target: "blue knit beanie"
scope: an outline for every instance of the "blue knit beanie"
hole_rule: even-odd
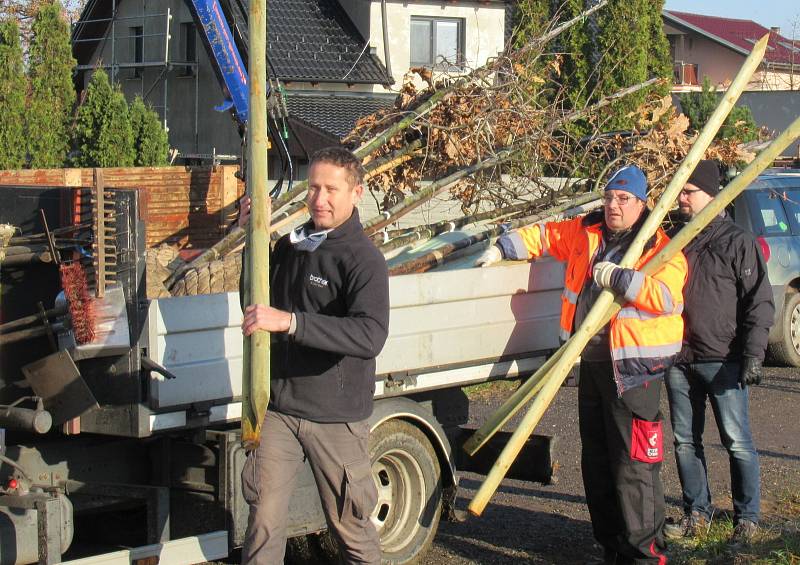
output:
[[[648,188],[646,176],[642,170],[633,164],[619,169],[611,176],[604,190],[621,190],[629,193],[641,200],[646,202]]]

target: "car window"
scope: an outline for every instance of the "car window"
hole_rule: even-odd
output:
[[[753,231],[757,235],[788,235],[790,232],[789,221],[781,203],[781,198],[777,193],[770,191],[752,191],[748,193],[752,206]]]
[[[792,232],[796,234],[800,235],[800,189],[791,189],[784,192],[784,196],[783,205],[787,215]]]

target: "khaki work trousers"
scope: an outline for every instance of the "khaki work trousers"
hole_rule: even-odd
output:
[[[246,536],[242,552],[242,564],[274,565],[283,563],[286,544],[286,530],[289,504],[300,468],[307,457],[316,482],[329,530],[337,541],[343,561],[349,564],[380,564],[381,557],[379,536],[370,516],[377,502],[377,490],[372,478],[368,449],[369,428],[366,421],[351,423],[319,423],[269,410],[263,423],[259,447],[248,455],[242,474],[243,495],[250,507]]]

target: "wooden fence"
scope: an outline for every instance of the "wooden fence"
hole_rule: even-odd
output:
[[[145,223],[147,248],[165,243],[185,249],[200,249],[209,247],[219,240],[236,215],[235,203],[244,190],[244,184],[236,176],[239,167],[235,165],[219,165],[215,167],[158,167],[102,168],[104,184],[107,189],[120,188],[134,188],[139,192],[140,217]],[[94,181],[94,168],[79,169],[56,169],[0,170],[0,185],[92,188]]]

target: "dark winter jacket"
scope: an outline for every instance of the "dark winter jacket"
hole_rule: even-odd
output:
[[[689,266],[689,277],[684,291],[685,303],[684,317],[685,323],[683,347],[677,362],[740,360],[744,357],[764,358],[769,330],[774,318],[774,305],[765,262],[757,246],[754,236],[734,223],[729,216],[715,218],[684,250]]]
[[[327,239],[313,252],[295,250],[286,235],[278,241],[270,259],[272,307],[296,313],[296,332],[292,335],[281,333],[272,334],[271,361],[271,395],[269,409],[319,422],[352,422],[365,419],[371,414],[375,387],[375,358],[382,349],[388,334],[389,310],[388,273],[385,259],[365,234],[356,209],[351,218],[328,234]]]

